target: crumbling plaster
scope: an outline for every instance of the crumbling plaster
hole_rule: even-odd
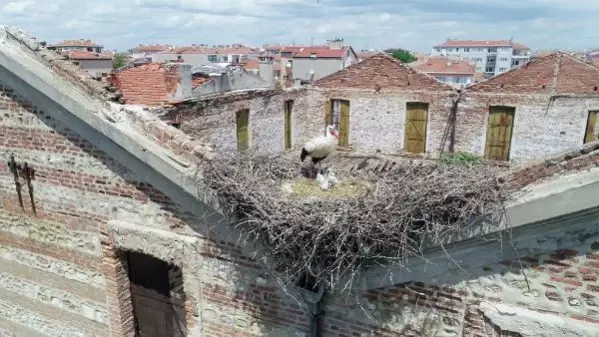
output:
[[[499,303],[481,302],[480,307],[485,316],[502,329],[518,333],[525,337],[544,337],[553,336],[576,337],[584,337],[597,336],[599,333],[599,329],[593,325],[575,320],[525,309],[523,308]]]

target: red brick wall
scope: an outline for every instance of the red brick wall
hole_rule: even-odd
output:
[[[133,327],[130,315],[131,310],[125,264],[121,252],[113,243],[107,228],[108,220],[120,220],[188,234],[193,231],[185,224],[188,215],[166,196],[64,124],[20,98],[10,88],[0,87],[0,259],[0,265],[13,264],[24,282],[51,283],[67,296],[76,296],[75,304],[90,302],[101,311],[103,318],[96,321],[81,316],[86,310],[82,308],[69,310],[56,305],[44,298],[34,298],[12,286],[7,288],[14,297],[9,306],[31,308],[31,315],[42,317],[47,312],[35,307],[47,307],[52,316],[47,320],[10,322],[41,334],[48,325],[59,324],[72,333],[93,333],[99,336],[125,336]],[[265,272],[255,260],[244,255],[235,244],[204,236],[211,233],[201,233],[200,247],[203,271],[183,269],[183,273],[190,273],[202,284],[200,292],[187,294],[188,328],[193,329],[201,313],[197,307],[216,310],[216,318],[204,317],[206,334],[217,337],[219,331],[234,330],[237,336],[250,335],[257,325],[262,329],[306,329],[305,313],[297,310],[273,288],[267,277],[257,278]],[[20,207],[7,161],[9,153],[14,153],[16,162],[27,162],[35,170],[34,195],[37,214],[33,214],[26,184],[22,190],[24,208]],[[42,278],[27,278],[34,269],[49,276]],[[219,279],[214,277],[224,268],[229,273]],[[246,287],[232,281],[231,271]],[[224,317],[236,317],[231,323],[221,322]],[[171,139],[167,137],[165,147],[175,146]],[[251,317],[258,324],[248,325]],[[0,320],[5,307],[0,306]],[[28,228],[20,225],[26,220]],[[92,238],[90,242],[79,237]]]

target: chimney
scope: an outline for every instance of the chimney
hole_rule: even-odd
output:
[[[273,88],[275,84],[274,81],[274,63],[271,61],[263,61],[259,63],[259,76],[269,85],[267,86]]]
[[[183,63],[169,63],[164,65],[165,69],[165,79],[167,90],[167,96],[169,100],[177,101],[186,99],[192,97],[192,65]]]
[[[451,61],[447,61],[446,65],[448,66],[446,67],[451,67],[452,66],[452,62]]]
[[[327,45],[329,49],[342,49],[344,40],[339,38],[336,38],[332,40],[327,40]]]

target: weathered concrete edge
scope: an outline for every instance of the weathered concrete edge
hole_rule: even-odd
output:
[[[196,221],[203,225],[207,223],[228,239],[237,239],[240,234],[223,214],[215,207],[218,203],[213,192],[200,186],[193,177],[193,167],[185,169],[169,158],[170,153],[154,141],[136,131],[125,122],[109,122],[101,113],[104,103],[83,93],[65,79],[57,75],[16,42],[10,40],[5,31],[0,31],[0,74],[11,88],[22,94],[27,93],[27,97],[38,106],[44,107],[44,111],[78,131],[100,148],[134,172],[140,175],[144,174],[141,178],[148,181],[182,207],[197,216]],[[255,256],[265,250],[256,244],[248,244],[240,248],[249,256]],[[262,254],[262,261],[268,260],[267,254]]]
[[[410,281],[423,281],[442,276],[457,267],[451,259],[459,263],[466,260],[471,261],[472,256],[476,256],[476,263],[469,263],[470,267],[483,265],[503,259],[515,258],[515,253],[511,243],[517,249],[520,256],[539,253],[530,246],[529,242],[540,236],[562,232],[566,229],[572,231],[585,229],[585,225],[580,223],[599,219],[599,182],[595,181],[576,188],[570,189],[515,205],[506,209],[508,221],[505,225],[489,229],[478,229],[478,232],[483,234],[487,237],[493,235],[497,236],[502,235],[504,242],[477,240],[476,230],[471,230],[461,238],[443,248],[439,247],[423,251],[424,258],[413,258],[406,265],[388,268],[374,268],[364,274],[360,281],[360,289],[367,290],[389,286]],[[566,248],[575,242],[566,237],[550,249]],[[513,243],[508,241],[511,232]],[[498,252],[503,253],[499,257]]]

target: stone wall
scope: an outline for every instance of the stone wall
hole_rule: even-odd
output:
[[[310,138],[322,132],[324,123],[324,104],[331,98],[350,100],[350,122],[349,141],[351,150],[363,152],[381,152],[385,154],[400,155],[404,153],[403,147],[406,116],[406,102],[429,102],[426,150],[428,155],[437,156],[447,126],[454,93],[445,91],[385,91],[377,94],[372,90],[348,89],[317,89],[313,88],[281,93],[271,92],[267,95],[247,95],[223,96],[217,99],[204,101],[196,106],[179,108],[183,131],[203,141],[212,142],[219,150],[236,151],[235,111],[244,108],[250,108],[250,146],[257,150],[268,152],[279,152],[284,150],[284,126],[283,101],[289,99],[294,99],[292,130],[293,147],[299,148]],[[511,94],[495,95],[491,93],[471,93],[466,91],[458,106],[456,127],[455,150],[484,156],[489,107],[495,105],[508,105],[516,108],[510,154],[510,162],[517,164],[553,155],[582,145],[589,111],[599,109],[599,98],[579,97],[564,97],[550,99],[550,95],[521,95]]]

